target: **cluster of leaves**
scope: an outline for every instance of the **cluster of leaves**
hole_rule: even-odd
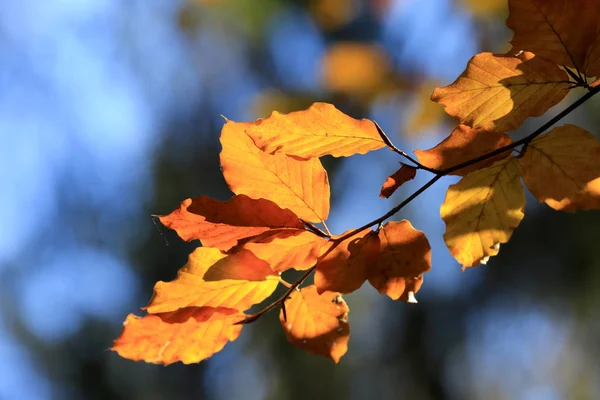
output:
[[[524,216],[525,185],[538,200],[557,210],[570,212],[600,208],[600,145],[591,133],[574,125],[551,127],[599,91],[598,80],[588,85],[588,79],[600,75],[600,2],[596,0],[510,0],[507,25],[514,31],[513,50],[506,54],[481,53],[473,57],[457,81],[434,91],[432,100],[445,106],[445,111],[460,122],[447,138],[430,150],[417,150],[415,159],[396,147],[374,122],[349,117],[327,103],[315,103],[307,110],[283,114],[274,112],[270,117],[248,123],[226,121],[221,134],[222,151],[220,157],[223,175],[235,196],[224,203],[205,197],[184,200],[178,209],[159,219],[186,241],[199,239],[203,246],[194,250],[174,281],[157,283],[145,317],[128,316],[113,349],[125,358],[163,364],[176,362],[195,363],[213,355],[239,336],[243,326],[278,306],[285,336],[294,345],[338,362],[347,350],[349,337],[348,308],[341,296],[359,289],[365,281],[392,299],[412,302],[431,266],[431,248],[423,232],[416,230],[408,220],[385,222],[445,175],[461,175],[461,181],[449,186],[440,214],[446,225],[444,239],[452,255],[466,268],[486,263],[509,238]],[[386,147],[398,153],[407,162],[384,182],[380,197],[388,197],[402,184],[414,178],[419,169],[434,177],[381,217],[340,235],[331,235],[325,222],[329,213],[329,181],[319,156],[345,157]],[[515,142],[506,132],[516,130],[527,117],[542,115],[575,88],[585,88],[585,94],[537,130]],[[286,286],[285,294],[255,314],[244,314],[254,305],[264,302],[280,284]],[[304,271],[300,278],[290,284],[283,277],[290,270]],[[313,272],[314,284],[300,287]]]

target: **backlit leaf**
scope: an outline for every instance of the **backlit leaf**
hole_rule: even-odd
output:
[[[178,208],[168,215],[160,217],[160,221],[167,227],[176,231],[181,238],[187,241],[199,239],[205,247],[215,247],[225,251],[236,245],[240,239],[255,236],[273,228],[292,228],[303,229],[303,224],[292,211],[282,209],[276,204],[268,200],[262,199],[255,200],[243,195],[238,195],[225,202],[221,202],[204,196],[193,199],[185,199]]]
[[[233,341],[237,339],[243,326],[234,324],[244,319],[244,315],[235,310],[225,308],[197,307],[191,307],[172,312],[140,317],[130,314],[125,321],[122,333],[115,341],[112,350],[117,352],[121,357],[137,361],[143,360],[150,363],[167,365],[179,361],[185,364],[196,363],[205,359],[220,351],[228,341]]]
[[[584,69],[586,75],[590,77],[600,76],[600,29],[598,33],[597,33],[594,41],[588,50],[586,62]]]
[[[445,241],[451,253],[464,268],[486,263],[488,259],[498,253],[500,244],[508,242],[513,231],[517,227],[524,216],[525,196],[520,180],[522,173],[519,163],[515,158],[511,157],[497,162],[489,167],[472,172],[461,179],[457,184],[451,185],[448,189],[445,200],[441,207],[440,214],[446,224]]]
[[[413,179],[416,175],[416,168],[403,164],[400,169],[393,174],[387,178],[382,187],[379,196],[382,198],[388,198],[402,185],[408,181]]]
[[[223,147],[220,157],[224,177],[232,191],[237,194],[244,194],[256,199],[262,198],[270,200],[276,203],[282,208],[288,208],[305,221],[318,222],[325,220],[329,212],[329,184],[326,172],[318,158],[313,158],[306,160],[300,160],[284,154],[267,154],[256,147],[252,140],[245,132],[254,123],[240,123],[228,121],[223,128],[220,139]]]
[[[510,136],[500,132],[475,129],[469,127],[465,125],[459,125],[447,138],[433,148],[426,150],[416,150],[415,153],[420,163],[430,168],[442,170],[452,167],[512,143]],[[453,172],[450,174],[463,176],[475,170],[489,166],[498,160],[507,157],[511,151],[507,152]]]
[[[379,232],[380,246],[381,251],[378,262],[369,269],[369,282],[382,294],[386,294],[394,300],[400,300],[408,301],[410,292],[417,293],[422,283],[422,274],[430,270],[431,266],[431,248],[424,233],[413,228],[409,221],[405,220],[399,222],[387,222]]]
[[[524,155],[520,160],[524,173],[523,177],[527,187],[540,202],[545,202],[554,209],[570,212],[600,208],[600,145],[593,135],[584,129],[574,125],[564,125],[534,139],[528,146]]]
[[[287,338],[290,343],[311,353],[327,357],[338,363],[341,357],[346,353],[350,331],[348,323],[348,315],[349,309],[339,293],[326,292],[319,295],[315,286],[311,285],[303,288],[299,291],[292,292],[291,297],[285,304],[287,320],[282,310],[280,314],[280,320],[282,324]]]
[[[268,232],[247,243],[242,247],[250,251],[260,259],[266,261],[275,272],[282,272],[291,268],[298,270],[304,270],[314,266],[323,246],[327,241],[323,238],[311,232],[304,230],[299,230],[287,229],[274,232]]]
[[[379,237],[371,230],[364,230],[344,240],[334,247],[335,243],[332,240],[332,247],[329,247],[317,264],[314,282],[320,294],[326,291],[334,291],[344,293],[349,293],[359,289],[368,277],[368,268],[376,263],[379,255]]]
[[[318,157],[329,154],[337,157],[348,156],[358,153],[363,154],[384,147],[385,143],[380,136],[373,122],[365,119],[359,120],[349,117],[330,104],[324,103],[314,103],[309,109],[285,114],[273,112],[269,118],[258,120],[246,127],[246,132],[254,141],[257,147],[268,153],[282,153],[303,158]]]
[[[569,90],[568,74],[555,64],[525,51],[516,56],[481,53],[473,57],[469,62],[467,68],[455,82],[448,86],[436,89],[432,96],[432,100],[444,105],[447,113],[459,119],[461,123],[475,128],[505,132],[517,129],[526,118],[541,115],[564,98]]]
[[[265,261],[259,259],[246,249],[232,255],[223,254],[218,249],[201,247],[196,249],[191,253],[187,264],[179,270],[176,279],[170,282],[157,281],[154,290],[154,295],[147,307],[147,311],[152,314],[173,311],[181,308],[193,306],[198,307],[225,307],[243,311],[267,298],[276,289],[278,282],[278,277]]]
[[[557,64],[572,67],[582,68],[588,48],[595,36],[599,20],[600,8],[597,0],[509,0],[509,16],[506,25],[515,32],[511,43],[516,49],[533,52],[537,55]]]

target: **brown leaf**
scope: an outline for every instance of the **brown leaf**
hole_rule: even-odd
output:
[[[243,326],[234,324],[244,319],[244,315],[235,310],[224,308],[198,307],[189,307],[172,312],[140,317],[130,314],[125,321],[122,333],[115,341],[111,350],[115,351],[122,357],[136,361],[142,360],[150,363],[167,365],[179,361],[185,364],[196,363],[205,359],[220,351],[228,341],[233,341],[237,339]]]
[[[402,185],[408,181],[413,179],[416,175],[416,168],[403,164],[402,164],[401,168],[387,178],[382,187],[380,193],[379,198],[388,198]]]
[[[431,248],[424,233],[413,228],[409,221],[404,220],[400,222],[387,222],[379,232],[380,246],[381,252],[377,264],[369,269],[369,282],[382,294],[386,294],[394,300],[409,301],[409,292],[415,294],[419,289],[422,282],[422,274],[429,271],[431,267]]]
[[[221,202],[204,196],[193,199],[185,199],[178,208],[168,215],[159,217],[161,222],[167,227],[175,230],[182,239],[188,241],[199,239],[205,247],[214,247],[226,251],[237,244],[239,240],[257,235],[274,228],[292,228],[303,229],[303,224],[294,213],[286,209],[282,209],[276,204],[268,200],[262,199],[255,200],[243,195],[238,195],[225,202]]]
[[[344,240],[335,247],[335,242],[336,237],[333,237],[332,244],[324,254],[322,259],[318,260],[314,281],[319,293],[327,291],[335,291],[343,293],[350,293],[360,288],[368,277],[368,267],[376,263],[379,255],[379,239],[373,230],[364,230]]]
[[[349,309],[339,293],[326,292],[319,295],[315,286],[311,285],[303,288],[299,291],[294,291],[286,303],[287,321],[282,309],[280,316],[280,320],[283,326],[287,338],[290,343],[311,353],[327,357],[338,363],[340,359],[347,351],[350,330],[348,323],[348,315]]]
[[[443,170],[455,166],[512,143],[512,139],[504,133],[471,128],[465,125],[459,125],[447,138],[433,148],[426,150],[416,150],[415,153],[420,163],[430,168],[438,170]],[[511,150],[470,166],[462,168],[450,174],[455,175],[463,176],[471,172],[491,165],[495,162],[510,155]]]
[[[520,161],[524,171],[524,180],[527,187],[540,202],[545,202],[554,209],[570,212],[600,208],[600,145],[593,135],[584,129],[574,125],[567,124],[553,129],[549,132],[536,138],[528,145],[524,154]]]

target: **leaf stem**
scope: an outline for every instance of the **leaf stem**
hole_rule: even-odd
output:
[[[331,237],[332,235],[327,225],[323,219],[321,222],[323,226],[328,237]]]
[[[300,219],[303,224],[311,231],[317,235],[323,237],[331,237],[331,235],[329,232],[325,232],[315,225],[310,222]]]

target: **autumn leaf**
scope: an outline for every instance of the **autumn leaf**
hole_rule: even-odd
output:
[[[445,116],[443,109],[437,104],[430,99],[432,91],[437,87],[437,82],[431,81],[425,81],[413,92],[413,97],[407,117],[404,119],[405,123],[404,128],[404,134],[408,136],[413,136],[421,132],[426,129],[433,127],[441,123]]]
[[[299,291],[292,292],[291,297],[285,304],[286,312],[281,311],[280,318],[287,338],[290,343],[311,353],[331,358],[336,364],[347,351],[349,336],[348,314],[349,309],[339,293],[331,292],[326,292],[319,295],[315,286],[311,285],[303,288]]]
[[[417,150],[414,152],[417,156],[419,162],[427,167],[438,170],[444,170],[449,168],[471,160],[477,157],[512,143],[512,139],[504,133],[471,128],[461,124],[446,138],[440,143],[433,148],[426,150]],[[463,176],[473,171],[489,166],[495,162],[510,155],[510,150],[506,152],[452,172],[451,175],[458,175]]]
[[[467,68],[455,82],[448,86],[433,91],[432,100],[444,105],[446,113],[459,119],[461,123],[474,128],[505,132],[517,129],[526,118],[541,116],[550,108],[562,100],[568,92],[570,84],[566,72],[553,63],[527,52],[515,56],[481,53],[473,57],[469,62]]]
[[[125,321],[122,333],[115,341],[111,350],[115,351],[122,357],[136,361],[142,360],[150,363],[167,365],[179,361],[185,364],[196,363],[205,359],[220,351],[225,346],[227,342],[237,340],[243,326],[234,324],[244,319],[244,315],[235,310],[226,308],[196,307],[178,309],[174,312],[151,315],[140,317],[130,314]]]
[[[382,294],[386,294],[394,300],[400,299],[404,301],[409,301],[409,292],[416,293],[422,284],[422,274],[429,271],[431,267],[431,248],[424,233],[413,228],[409,221],[404,220],[400,222],[388,222],[380,229],[378,234],[380,242],[380,254],[378,262],[369,269],[369,282]]]
[[[600,8],[597,0],[509,0],[509,16],[506,25],[515,32],[511,43],[516,49],[529,51],[556,64],[582,69],[587,51],[595,36],[599,22]]]
[[[523,178],[527,187],[540,202],[545,202],[554,209],[570,212],[600,208],[600,145],[593,135],[584,129],[574,125],[567,124],[553,129],[549,132],[536,138],[529,143],[523,156],[520,160],[524,173]]]
[[[325,103],[315,103],[306,110],[283,114],[274,111],[270,117],[256,121],[246,128],[246,132],[252,139],[257,147],[268,153],[280,153],[303,158],[318,157],[329,154],[336,157],[352,155],[358,153],[363,154],[386,146],[373,122],[365,119],[357,120],[348,116],[336,109],[333,105]]]
[[[368,267],[376,263],[379,255],[379,240],[376,234],[371,230],[364,230],[355,234],[338,243],[334,241],[352,231],[347,231],[343,235],[332,238],[332,244],[323,255],[317,264],[314,281],[319,293],[327,291],[334,291],[344,293],[350,293],[360,288],[368,277]]]
[[[524,216],[525,196],[520,180],[522,173],[519,163],[513,156],[495,163],[489,167],[472,172],[461,179],[457,184],[451,185],[448,189],[445,200],[441,207],[440,214],[446,224],[445,241],[451,253],[464,268],[486,263],[488,259],[498,253],[500,244],[508,242],[513,231],[517,227]]]
[[[273,271],[278,272],[282,272],[291,268],[298,270],[305,270],[315,265],[320,254],[322,246],[328,242],[323,238],[311,232],[305,230],[286,229],[276,231],[268,232],[244,244],[243,248],[252,252],[256,257],[267,262]]]
[[[147,307],[147,311],[151,314],[174,311],[180,308],[193,306],[198,307],[225,307],[243,311],[262,301],[272,294],[278,283],[278,276],[265,261],[259,259],[247,250],[243,250],[236,254],[228,255],[221,253],[218,249],[201,247],[196,249],[190,254],[188,262],[179,272],[175,280],[168,282],[158,281],[155,286],[153,297]]]
[[[185,199],[178,208],[168,215],[159,217],[161,222],[167,227],[175,230],[182,239],[188,241],[199,239],[205,247],[214,247],[226,251],[238,244],[238,240],[259,235],[273,228],[292,228],[303,229],[303,224],[293,212],[281,209],[278,205],[268,200],[262,199],[255,200],[243,195],[238,195],[225,202],[221,202],[204,196],[193,199]]]
[[[600,76],[600,31],[595,35],[595,39],[588,51],[586,62],[584,69],[586,75],[589,77]]]
[[[402,164],[401,168],[387,178],[382,187],[380,193],[379,197],[384,198],[388,198],[402,185],[408,181],[413,179],[416,175],[416,168],[403,164]]]
[[[318,158],[313,158],[306,160],[301,160],[282,154],[269,155],[255,146],[252,140],[245,132],[253,124],[228,121],[223,127],[220,139],[223,148],[220,157],[224,177],[230,188],[236,194],[244,194],[255,199],[265,198],[276,203],[281,207],[289,209],[304,220],[314,222],[324,221],[328,216],[330,195],[327,174]]]

